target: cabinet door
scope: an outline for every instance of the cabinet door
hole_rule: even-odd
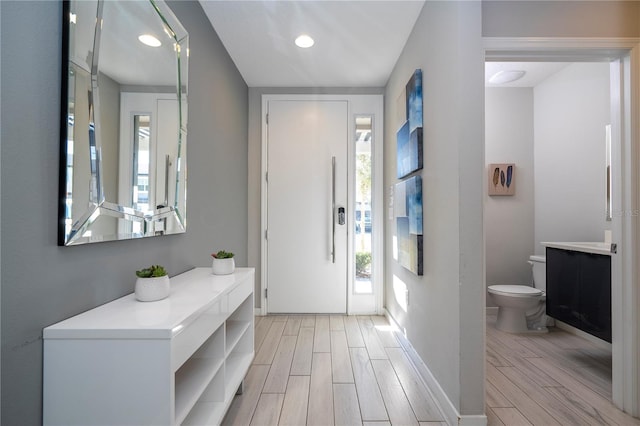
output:
[[[583,253],[580,256],[580,273],[581,285],[580,296],[581,328],[582,330],[606,341],[611,342],[611,259],[609,256]]]
[[[576,252],[569,251],[551,248],[546,248],[546,290],[547,294],[546,309],[546,313],[551,317],[578,328],[580,327],[581,323],[579,311],[580,307],[579,290],[579,258]]]

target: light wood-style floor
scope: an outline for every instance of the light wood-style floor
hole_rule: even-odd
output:
[[[404,351],[396,340],[385,317],[376,316],[309,315],[305,316],[278,316],[256,317],[255,338],[255,359],[245,379],[243,393],[235,398],[224,420],[224,425],[323,425],[361,425],[365,426],[402,425],[436,426],[445,425],[444,418],[417,376]]]
[[[582,338],[552,327],[549,333],[537,335],[512,334],[501,332],[495,328],[496,315],[488,315],[486,331],[486,413],[489,425],[640,425],[640,420],[629,416],[616,408],[611,401],[611,354]]]
[[[311,315],[256,317],[255,342],[256,356],[245,380],[244,393],[235,398],[223,423],[227,425],[366,425],[446,425],[444,418],[412,368],[405,353],[394,337],[384,317],[372,316]],[[535,335],[509,334],[495,329],[496,315],[488,315],[486,338],[486,413],[489,426],[532,425],[640,425],[640,419],[631,417],[616,408],[611,401],[611,354],[582,338],[552,327],[547,334]]]

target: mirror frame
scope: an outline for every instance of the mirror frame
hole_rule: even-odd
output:
[[[187,174],[186,163],[187,105],[188,33],[169,7],[163,0],[146,0],[155,10],[167,36],[173,40],[176,57],[176,66],[175,71],[176,81],[175,94],[177,102],[178,130],[176,137],[177,155],[174,160],[175,175],[165,174],[165,186],[175,177],[175,197],[165,205],[152,206],[148,211],[143,211],[105,199],[101,174],[102,169],[100,124],[99,103],[93,104],[94,99],[98,99],[99,45],[94,44],[98,59],[92,56],[91,70],[87,70],[91,77],[90,99],[89,103],[90,117],[88,123],[74,123],[74,127],[86,124],[90,140],[95,141],[95,164],[90,165],[94,171],[90,172],[97,182],[93,191],[89,190],[90,195],[88,200],[74,200],[67,193],[69,141],[69,120],[74,118],[69,113],[71,100],[69,94],[71,75],[71,26],[72,0],[63,0],[62,11],[62,61],[59,177],[58,232],[58,245],[67,246],[106,241],[123,240],[173,234],[186,232],[186,194]],[[125,223],[125,229],[135,223],[139,223],[141,232],[121,232],[117,230],[112,234],[87,236],[86,232],[97,219],[104,216],[116,218],[119,226]],[[72,222],[68,201],[80,203],[88,202],[88,207]],[[100,23],[105,0],[96,0],[97,10],[95,21]],[[102,28],[96,26],[93,43],[101,36]],[[167,221],[171,221],[171,228],[167,227]],[[87,187],[93,186],[87,181]]]

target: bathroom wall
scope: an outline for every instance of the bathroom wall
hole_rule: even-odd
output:
[[[610,229],[610,222],[605,222],[606,179],[605,170],[605,125],[610,122],[609,63],[577,63],[564,68],[534,88],[534,125],[535,203],[535,253],[544,254],[544,248],[537,243],[543,241],[604,241],[604,229]]]
[[[2,366],[2,426],[41,425],[42,395],[42,328],[76,314],[100,305],[133,291],[134,271],[153,262],[164,264],[172,276],[196,266],[210,266],[210,252],[221,247],[236,252],[239,266],[247,263],[247,86],[210,25],[197,1],[179,1],[169,3],[190,33],[188,152],[189,180],[188,187],[187,234],[130,241],[110,242],[73,247],[57,247],[58,171],[62,2],[40,1],[1,1],[1,137],[2,209],[1,214]]]
[[[416,276],[394,261],[393,246],[395,223],[385,217],[385,306],[402,328],[414,348],[440,385],[447,398],[459,413],[466,415],[482,415],[484,411],[484,377],[481,365],[484,357],[484,267],[483,244],[484,121],[483,52],[481,34],[481,3],[472,1],[453,2],[426,2],[403,51],[386,86],[385,97],[385,204],[389,201],[390,187],[396,183],[396,132],[399,127],[398,117],[404,116],[404,88],[415,69],[421,68],[423,73],[424,167],[419,173],[422,177],[424,246],[424,276]],[[408,290],[408,306],[404,301]]]
[[[492,163],[515,163],[515,196],[489,196],[485,190],[485,237],[486,285],[530,284],[532,279],[531,269],[527,262],[528,258],[535,251],[534,234],[534,121],[533,113],[534,100],[532,88],[485,88],[485,162],[487,166]],[[487,306],[494,306],[488,297]]]
[[[526,261],[531,253],[544,254],[540,241],[602,241],[604,232],[610,225],[604,218],[605,183],[604,164],[604,124],[609,118],[609,68],[607,63],[579,63],[568,66],[541,83],[535,88],[487,88],[485,92],[485,163],[516,162],[516,196],[485,196],[486,285],[531,283],[531,269]],[[487,306],[493,306],[491,299],[487,297]]]

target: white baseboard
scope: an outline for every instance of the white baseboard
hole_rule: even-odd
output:
[[[264,315],[262,313],[262,309],[260,308],[254,308],[254,316],[260,316]]]
[[[384,315],[388,320],[398,331],[395,332],[396,335],[423,384],[436,402],[448,425],[469,426],[487,426],[487,419],[486,415],[461,415],[446,394],[427,366],[422,360],[409,341],[403,333],[398,330],[402,330],[387,310],[385,308]]]
[[[458,426],[487,426],[487,419],[486,415],[466,415],[464,416],[460,416]]]

